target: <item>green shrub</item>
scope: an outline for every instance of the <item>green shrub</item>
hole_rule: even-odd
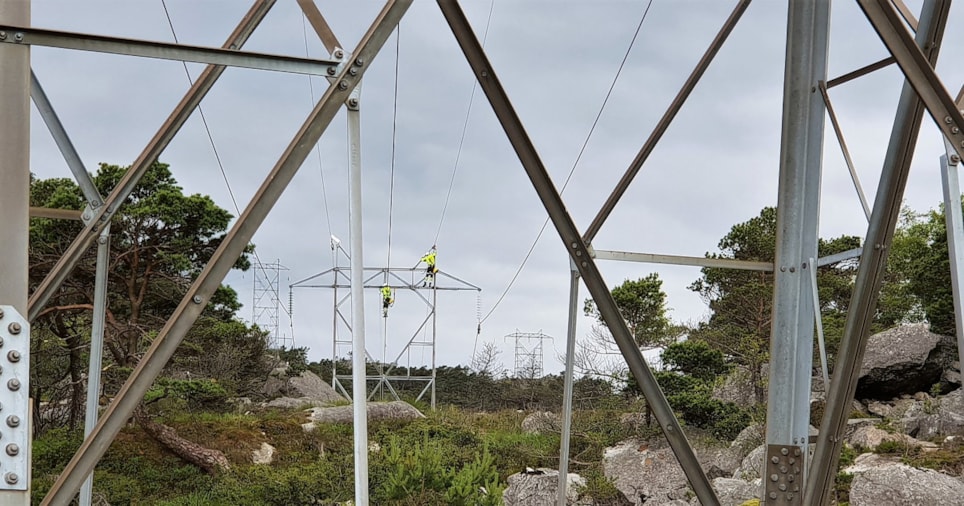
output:
[[[858,455],[858,451],[854,448],[848,445],[844,445],[841,451],[839,460],[838,469],[847,467],[851,465],[855,460]]]
[[[688,393],[698,392],[708,396],[710,392],[707,383],[693,376],[686,375],[670,371],[660,371],[654,374],[658,383],[666,396]]]
[[[697,391],[668,396],[668,401],[675,410],[679,411],[683,419],[688,423],[697,427],[708,429],[716,437],[723,440],[732,440],[750,423],[751,419],[749,413],[733,403],[720,401],[711,397],[705,392]]]
[[[583,475],[585,479],[585,485],[577,490],[579,494],[580,499],[591,499],[592,504],[600,505],[613,504],[615,505],[624,504],[626,500],[624,495],[615,485],[612,480],[606,477],[596,465],[586,471]]]
[[[41,436],[33,440],[32,457],[33,475],[48,473],[59,473],[66,465],[80,446],[83,440],[83,432],[79,430],[71,431],[66,428],[60,428],[47,431]]]
[[[209,379],[191,380],[176,380],[168,378],[160,378],[145,396],[145,403],[151,403],[163,399],[169,399],[183,401],[187,409],[193,411],[207,410],[222,411],[227,407],[228,392],[218,382]]]
[[[450,479],[450,484],[445,494],[445,498],[448,504],[455,506],[498,506],[502,504],[502,493],[506,487],[500,483],[499,474],[494,464],[494,460],[486,447],[481,455],[457,472],[453,470],[449,473]]]
[[[409,451],[404,451],[398,439],[394,439],[385,450],[386,467],[387,471],[381,484],[379,492],[379,496],[391,500],[396,500],[414,496],[419,497],[424,496],[427,491],[441,491],[447,488],[446,470],[442,460],[442,452],[437,442],[430,442],[427,437],[422,444],[415,444]]]
[[[836,475],[833,490],[837,504],[849,502],[849,493],[854,475],[841,472]]]
[[[896,440],[882,441],[876,448],[874,453],[883,454],[904,454],[904,455],[917,452],[917,448],[913,447],[902,441]]]

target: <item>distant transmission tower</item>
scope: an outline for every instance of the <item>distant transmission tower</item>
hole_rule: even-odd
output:
[[[540,332],[530,333],[520,332],[517,330],[516,332],[505,336],[505,338],[514,338],[515,342],[515,355],[514,353],[515,366],[514,373],[516,377],[530,379],[538,378],[543,376],[543,341],[552,337]]]
[[[279,296],[281,270],[289,270],[281,264],[279,259],[273,263],[267,263],[255,262],[254,267],[252,318],[252,323],[257,325],[263,330],[269,332],[268,339],[269,348],[273,349],[282,348],[291,348],[293,344],[293,337],[280,334],[279,311],[281,304]]]

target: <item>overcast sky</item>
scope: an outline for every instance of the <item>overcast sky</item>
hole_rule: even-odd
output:
[[[365,266],[411,268],[438,237],[440,269],[482,288],[480,299],[474,291],[438,293],[438,363],[469,364],[479,316],[488,314],[515,274],[547,216],[481,91],[477,90],[468,117],[474,78],[435,3],[423,0],[414,3],[401,23],[400,42],[391,37],[365,77],[362,95],[364,260]],[[762,207],[776,204],[786,26],[786,2],[754,1],[593,244],[600,249],[701,256],[712,251],[731,226],[756,216]],[[492,7],[485,49],[558,188],[566,180],[649,1],[470,1],[462,2],[474,29],[482,37]],[[581,231],[588,225],[732,9],[734,1],[653,1],[605,109],[563,197]],[[93,172],[99,162],[130,165],[190,86],[180,62],[32,47],[32,65],[86,165]],[[328,82],[303,75],[229,68],[201,104],[231,188],[242,210],[301,124]],[[349,239],[346,122],[342,111],[320,141],[320,155],[309,158],[254,238],[261,261],[283,263],[281,300],[288,304],[288,284],[333,267],[329,236]],[[514,346],[505,336],[514,332],[545,332],[545,371],[561,371],[556,355],[565,349],[569,275],[567,254],[551,224],[503,301],[482,324],[478,344],[496,342],[506,366],[512,367]],[[901,84],[900,71],[893,66],[830,91],[868,198],[873,200]],[[161,41],[174,40],[161,1],[102,1],[33,0],[32,24],[37,27]],[[196,112],[161,157],[187,192],[207,194],[237,215],[200,117]],[[828,121],[821,200],[821,236],[865,235],[866,221]],[[854,2],[840,1],[833,4],[829,74],[831,78],[887,56],[886,50]],[[180,42],[219,47],[250,6],[238,0],[166,0]],[[331,357],[333,314],[331,289],[295,289],[293,319],[281,312],[281,332],[316,359]],[[280,0],[247,43],[246,50],[298,56],[328,57],[294,1]],[[705,304],[686,287],[700,276],[698,268],[605,262],[598,263],[610,287],[658,271],[675,321],[694,322],[709,316]],[[400,291],[387,323],[380,317],[377,289],[365,294],[369,353],[381,359],[386,332],[388,361],[415,335],[427,307],[412,294]],[[919,211],[934,207],[942,200],[938,159],[943,150],[936,128],[927,119],[906,191],[906,204]],[[318,2],[338,38],[351,51],[382,6],[379,1]],[[36,111],[32,117],[31,168],[39,177],[67,177],[70,172]],[[938,71],[953,94],[964,78],[959,62],[964,20],[959,6],[952,10]],[[251,319],[252,273],[232,273],[227,280],[246,305],[240,316]],[[428,363],[430,352],[426,348],[412,350],[411,364]],[[579,314],[577,336],[585,339],[592,321]],[[394,180],[392,185],[393,112],[396,118]],[[465,118],[469,117],[458,166],[456,162]],[[446,195],[456,167],[450,201],[443,217]],[[398,47],[397,110],[393,103]],[[188,64],[193,78],[204,67]],[[393,210],[389,249],[389,202]]]

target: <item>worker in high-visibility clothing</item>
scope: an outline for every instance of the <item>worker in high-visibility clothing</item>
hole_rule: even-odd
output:
[[[426,266],[426,273],[421,286],[434,287],[435,281],[435,275],[438,270],[436,266],[436,261],[437,249],[435,245],[433,245],[429,252],[424,255],[420,260],[419,263],[425,262]]]
[[[387,317],[388,313],[388,309],[394,304],[394,297],[393,290],[387,284],[382,286],[380,290],[382,298],[383,306],[383,317]]]

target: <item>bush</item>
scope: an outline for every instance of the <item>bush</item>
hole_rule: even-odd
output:
[[[708,429],[715,437],[725,440],[733,440],[752,420],[747,412],[732,402],[725,402],[712,398],[706,392],[694,391],[696,392],[680,393],[668,397],[668,401],[675,410],[679,411],[683,419],[688,423],[698,427]]]
[[[58,473],[64,468],[79,447],[83,440],[83,432],[79,430],[71,431],[66,428],[60,428],[47,431],[40,437],[33,440],[32,457],[33,474]]]
[[[424,496],[427,491],[443,491],[446,485],[445,468],[442,461],[442,452],[437,442],[429,442],[427,436],[422,444],[417,444],[408,451],[403,451],[399,440],[395,438],[386,450],[386,457],[387,472],[379,489],[379,495],[385,499],[396,500],[413,496],[418,497]]]
[[[385,450],[382,465],[383,469],[379,470],[380,480],[374,488],[373,502],[378,503],[455,505],[460,506],[496,506],[501,504],[501,494],[505,487],[501,482],[494,458],[485,445],[481,455],[476,454],[473,460],[463,465],[446,458],[459,452],[447,451],[448,441],[430,440],[426,437],[421,443],[406,446],[400,438],[393,438]]]
[[[501,506],[502,491],[507,487],[500,483],[499,474],[494,464],[494,461],[486,446],[481,456],[477,456],[475,460],[458,471],[450,474],[450,484],[445,495],[446,502],[454,506]]]
[[[664,351],[662,355],[663,362],[668,365],[670,369],[698,379],[708,383],[727,372],[728,368],[723,354],[718,350],[710,348],[706,342],[697,340],[687,340],[669,345]]]
[[[216,381],[207,379],[195,380],[178,380],[167,378],[159,378],[154,387],[149,390],[145,396],[145,405],[163,399],[171,399],[175,401],[183,401],[187,409],[191,411],[209,410],[216,411],[224,411],[227,406],[228,392]]]

